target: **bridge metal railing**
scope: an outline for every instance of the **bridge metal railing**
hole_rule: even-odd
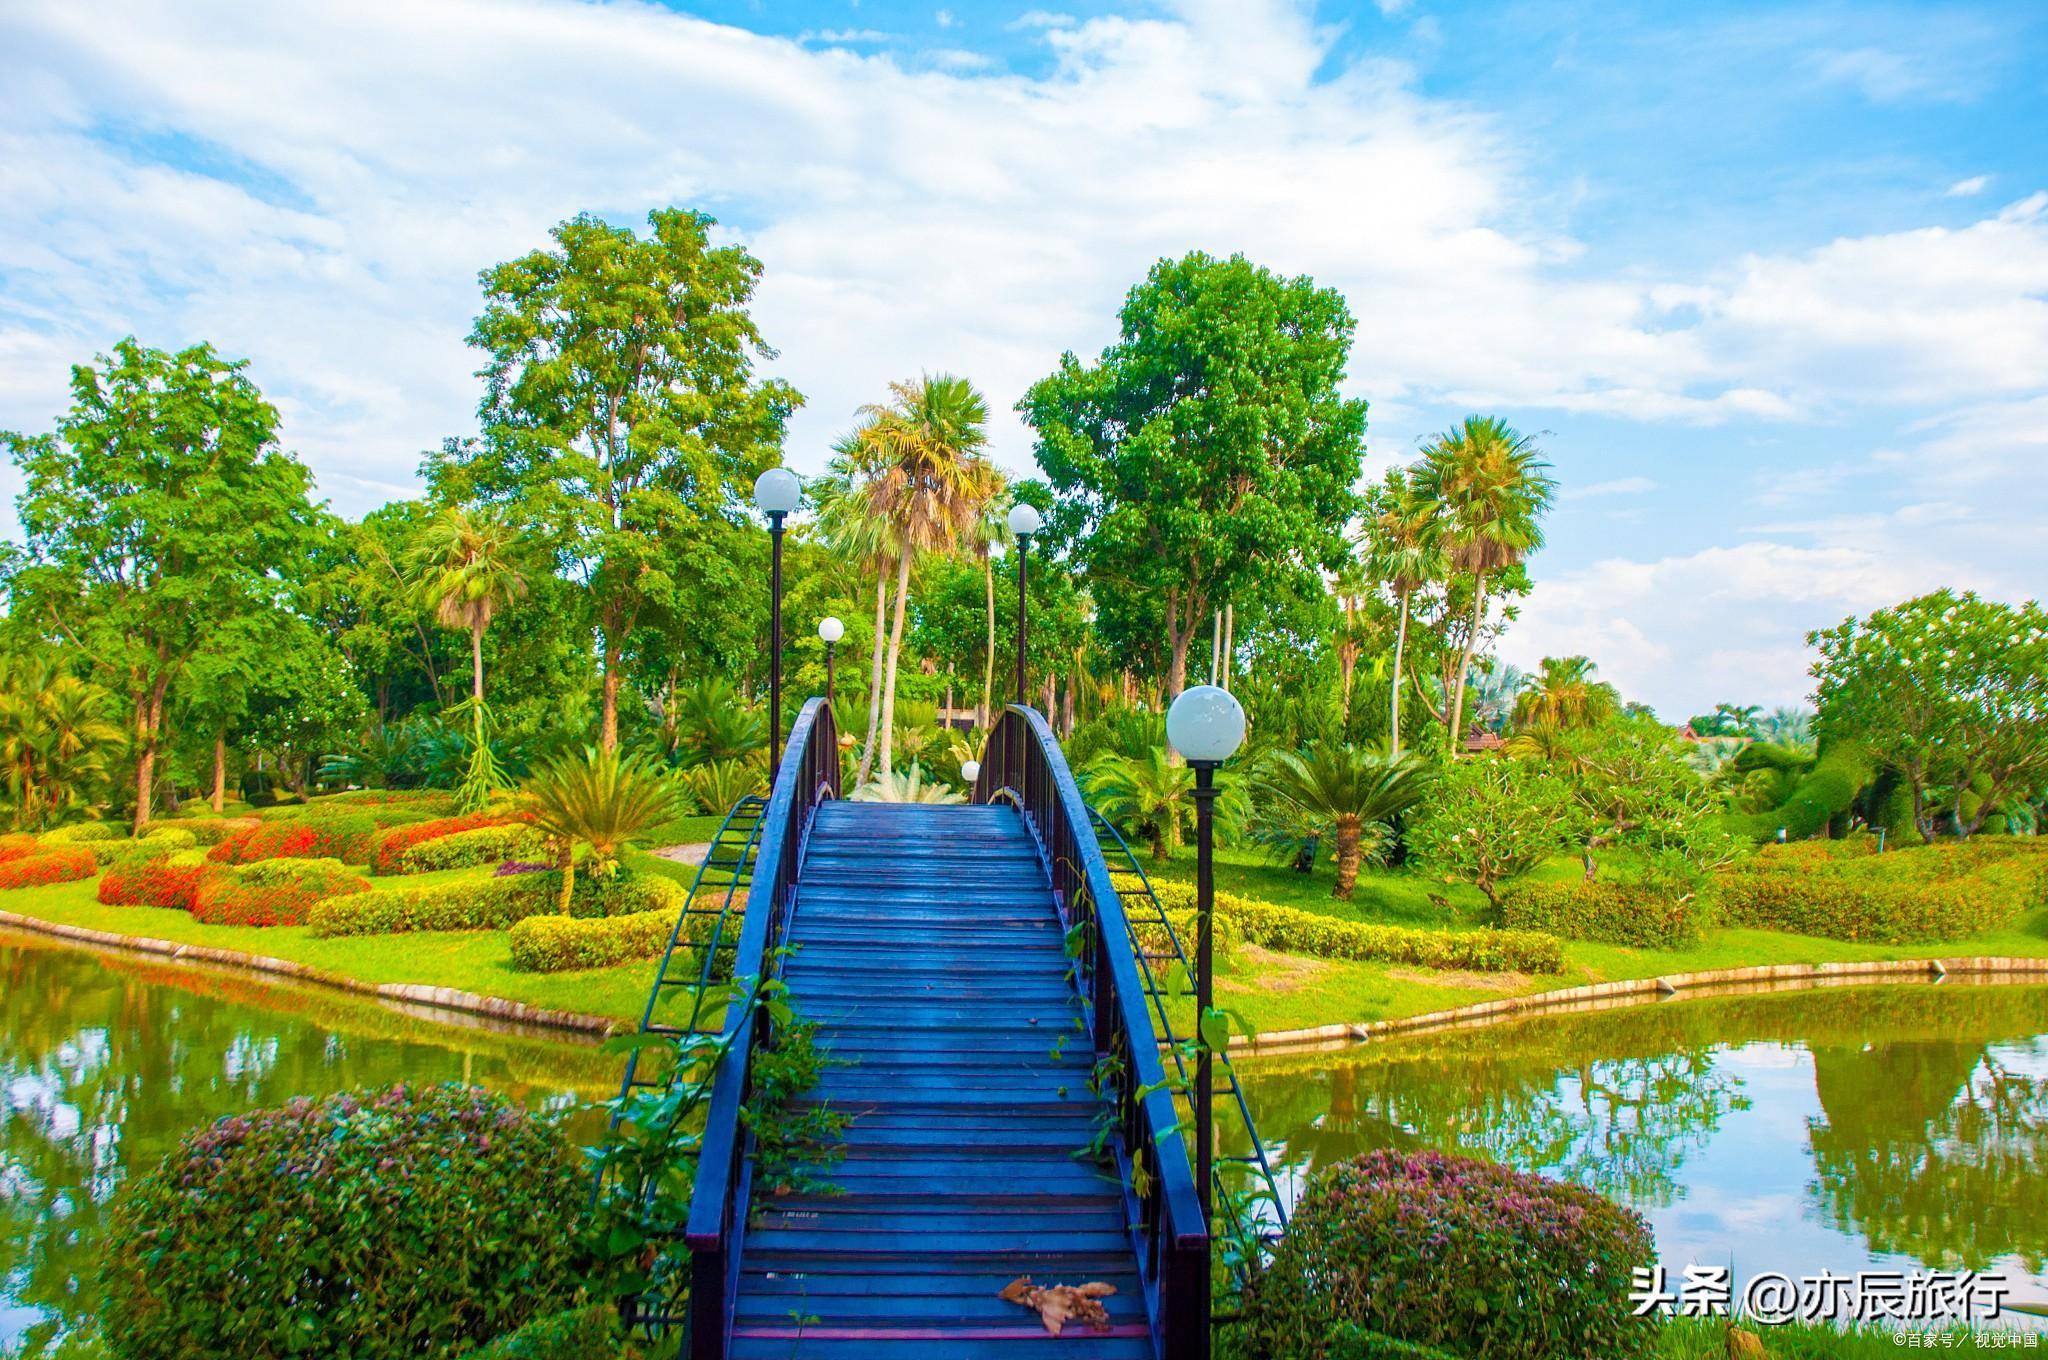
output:
[[[749,1193],[747,1138],[740,1116],[751,1089],[755,1054],[768,1043],[770,1018],[766,1008],[732,1008],[725,1021],[726,1048],[714,1077],[685,1235],[690,1255],[689,1343],[692,1360],[724,1360],[728,1353]],[[793,903],[803,851],[818,805],[840,793],[841,767],[833,715],[821,696],[807,700],[790,732],[760,824],[747,905],[731,964],[733,977],[761,979],[771,973]]]
[[[1045,864],[1063,917],[1095,1055],[1096,1086],[1111,1104],[1117,1136],[1111,1149],[1118,1160],[1148,1310],[1163,1356],[1196,1357],[1209,1355],[1210,1295],[1210,1241],[1195,1180],[1148,1008],[1148,994],[1122,904],[1093,828],[1091,816],[1054,735],[1039,712],[1013,704],[999,718],[988,739],[974,793],[976,803],[1009,800],[1021,809]]]

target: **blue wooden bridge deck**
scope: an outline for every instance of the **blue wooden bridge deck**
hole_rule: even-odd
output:
[[[781,972],[802,1015],[818,1025],[817,1044],[831,1062],[815,1095],[848,1120],[839,1161],[816,1172],[834,1191],[757,1200],[742,1253],[730,1353],[734,1358],[803,1356],[959,1360],[983,1356],[1147,1360],[1155,1353],[1120,1181],[1086,1157],[1101,1105],[1088,1086],[1094,1054],[1068,964],[1050,880],[1016,807],[829,803],[817,809],[785,938],[792,950]],[[997,1295],[1020,1274],[1044,1284],[1101,1281],[1115,1286],[1107,1334],[1070,1323],[1061,1339],[1049,1336],[1034,1313]]]
[[[1045,720],[1028,708],[1012,707],[989,736],[972,805],[903,805],[840,801],[841,762],[829,708],[813,698],[794,724],[767,801],[744,800],[728,819],[698,887],[659,970],[642,1030],[669,1035],[722,1026],[682,1243],[688,1251],[680,1286],[633,1301],[627,1312],[648,1340],[683,1340],[691,1360],[1038,1360],[1207,1360],[1210,1332],[1210,1229],[1188,1149],[1189,1051],[1170,1018],[1187,955],[1120,836],[1089,811]],[[809,1099],[847,1120],[836,1159],[807,1170],[820,1189],[778,1194],[757,1183],[746,1109],[755,1092],[755,1058],[777,1042],[776,1007],[702,1009],[714,976],[775,980],[829,1062]],[[1070,1320],[1055,1338],[1034,1311],[1000,1296],[1020,1276],[1041,1286],[1109,1284],[1105,1326]],[[659,1020],[666,995],[698,996],[682,1029]],[[1148,906],[1141,931],[1126,914],[1118,883]],[[662,1085],[638,1073],[636,1049],[622,1092]],[[1248,1110],[1224,1059],[1229,1093],[1249,1130]]]

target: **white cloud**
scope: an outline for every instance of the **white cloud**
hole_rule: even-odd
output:
[[[1879,102],[1891,102],[1939,90],[1939,85],[1928,72],[1902,54],[1877,47],[1865,46],[1817,53],[1812,59],[1813,68],[1822,81],[1853,86],[1868,99]]]
[[[1563,486],[1561,495],[1568,500],[1638,495],[1654,490],[1657,484],[1650,478],[1643,476],[1632,476],[1595,483]]]
[[[1949,186],[1945,193],[1946,197],[1971,197],[1980,194],[1989,186],[1990,177],[1986,175],[1977,175],[1957,181]]]
[[[941,8],[934,13],[934,21],[939,28],[946,29],[954,27],[956,23],[956,18],[950,10]]]

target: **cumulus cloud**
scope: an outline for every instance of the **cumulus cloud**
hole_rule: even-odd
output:
[[[1977,175],[1957,181],[1949,186],[1945,193],[1947,197],[1972,197],[1981,193],[1989,186],[1990,177],[1986,175]]]

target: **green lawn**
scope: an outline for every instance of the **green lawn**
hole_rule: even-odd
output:
[[[1218,1004],[1238,1012],[1254,1030],[1272,1031],[1397,1018],[1505,997],[1601,982],[1743,966],[1991,955],[2048,957],[2048,905],[1998,930],[1962,939],[1915,945],[1862,944],[1753,929],[1714,929],[1693,949],[1661,951],[1566,940],[1567,969],[1550,975],[1450,973],[1376,963],[1311,959],[1250,949],[1218,966]],[[1268,861],[1255,851],[1221,847],[1216,868],[1217,888],[1347,919],[1417,927],[1481,929],[1483,901],[1469,886],[1441,884],[1412,874],[1379,870],[1362,875],[1351,902],[1329,896],[1334,874],[1326,862],[1308,876]],[[1158,867],[1140,850],[1146,872],[1164,880],[1193,881],[1193,852],[1184,849],[1175,860]],[[1540,871],[1547,876],[1577,873],[1576,861],[1561,861]]]
[[[678,817],[653,827],[643,839],[648,847],[663,847],[673,845],[710,842],[723,819],[722,815]]]

